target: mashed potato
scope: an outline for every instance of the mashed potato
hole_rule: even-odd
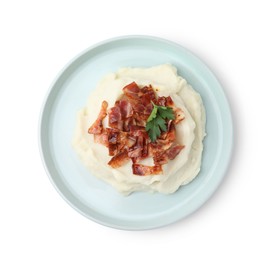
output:
[[[180,186],[188,183],[194,179],[200,171],[201,159],[203,147],[203,141],[205,134],[205,112],[201,97],[182,77],[178,76],[176,68],[170,65],[166,64],[148,68],[122,68],[117,72],[106,75],[100,82],[89,98],[86,106],[78,112],[75,133],[73,139],[73,146],[80,159],[90,172],[98,178],[110,184],[120,192],[127,195],[134,191],[155,191],[166,194],[175,192]],[[185,119],[176,125],[176,136],[177,142],[185,147],[176,158],[163,165],[163,173],[158,175],[139,176],[132,174],[131,161],[116,169],[112,168],[107,164],[110,158],[106,147],[101,144],[95,143],[93,136],[87,133],[87,130],[96,119],[100,110],[102,101],[106,100],[111,107],[122,94],[122,88],[133,81],[142,86],[151,84],[157,90],[159,96],[171,96],[176,106],[182,109],[185,115]],[[103,122],[104,126],[107,126],[107,117]]]

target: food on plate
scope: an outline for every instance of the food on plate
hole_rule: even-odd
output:
[[[123,68],[116,72],[106,75],[100,82],[89,98],[87,105],[78,112],[76,128],[73,140],[73,146],[85,166],[97,177],[109,183],[122,193],[127,195],[134,191],[156,191],[167,194],[175,192],[180,186],[188,183],[196,177],[200,170],[203,147],[203,141],[205,134],[205,112],[201,97],[182,77],[178,76],[176,68],[171,65],[166,64],[148,68]]]
[[[97,118],[93,124],[88,128],[88,133],[94,135],[94,142],[102,144],[108,148],[108,154],[112,157],[107,164],[113,168],[119,168],[131,160],[132,162],[132,170],[133,174],[142,176],[162,173],[162,165],[168,163],[168,160],[173,160],[180,152],[184,147],[184,145],[179,145],[176,141],[176,134],[175,125],[185,118],[183,111],[175,106],[170,96],[166,97],[158,97],[151,85],[142,87],[139,87],[135,81],[122,88],[123,94],[116,101],[113,107],[107,112],[108,103],[104,100]],[[153,166],[143,164],[143,161],[150,157],[153,161]],[[108,115],[108,127],[103,127],[103,121]]]

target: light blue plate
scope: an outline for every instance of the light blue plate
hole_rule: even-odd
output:
[[[140,230],[160,227],[174,222],[183,218],[197,209],[208,199],[217,188],[226,172],[230,159],[233,141],[233,132],[231,114],[227,100],[219,83],[210,70],[196,57],[183,47],[163,39],[143,36],[128,36],[109,40],[101,43],[83,52],[69,63],[58,76],[48,94],[42,112],[40,126],[40,140],[41,152],[46,170],[53,184],[65,200],[74,208],[87,217],[101,224],[115,228],[131,230]],[[76,121],[76,112],[85,105],[89,95],[99,80],[106,74],[127,66],[136,67],[148,67],[164,63],[170,63],[177,67],[179,74],[185,78],[202,96],[207,115],[207,137],[205,138],[202,168],[198,176],[189,184],[180,188],[177,192],[171,195],[153,194],[138,192],[134,193],[127,197],[120,195],[114,188],[92,176],[80,162],[71,146],[71,142]]]

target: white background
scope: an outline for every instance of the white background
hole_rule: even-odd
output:
[[[1,178],[0,183],[0,259],[174,259],[275,259],[276,223],[276,172],[275,168],[276,124],[276,44],[275,35],[276,19],[274,1],[200,1],[196,0],[184,1],[122,1],[30,1],[0,1],[0,125]],[[235,127],[235,147],[231,165],[227,175],[217,192],[201,209],[182,221],[161,229],[137,232],[116,230],[102,226],[87,219],[71,208],[58,194],[48,179],[41,162],[38,146],[38,122],[41,105],[48,88],[59,71],[69,60],[84,49],[100,41],[113,37],[127,34],[143,34],[157,36],[180,43],[203,59],[218,77],[231,103]]]

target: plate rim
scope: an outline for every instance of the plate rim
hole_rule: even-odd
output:
[[[232,112],[230,104],[222,86],[213,72],[207,65],[204,60],[200,59],[197,55],[185,47],[175,42],[160,37],[145,35],[125,35],[107,39],[94,44],[80,52],[68,61],[62,68],[56,76],[48,88],[47,92],[45,94],[40,111],[38,123],[38,140],[40,156],[45,171],[50,181],[55,189],[66,202],[79,213],[91,220],[102,225],[113,228],[124,230],[146,230],[160,228],[176,222],[190,215],[200,208],[204,204],[205,204],[216,191],[220,185],[228,171],[233,153],[234,141],[234,133]],[[113,43],[117,41],[128,40],[132,39],[149,40],[163,43],[185,52],[198,62],[209,74],[216,82],[219,87],[220,94],[223,95],[225,102],[227,113],[228,129],[230,141],[228,144],[228,153],[224,161],[223,168],[220,172],[222,172],[214,185],[212,185],[212,189],[198,202],[193,205],[189,212],[175,219],[165,222],[167,223],[146,225],[142,227],[138,226],[139,227],[124,225],[118,225],[101,220],[88,214],[83,211],[69,199],[67,197],[64,193],[58,186],[52,175],[45,158],[45,152],[43,148],[43,130],[42,128],[48,101],[50,96],[57,87],[55,87],[58,81],[67,69],[75,62],[87,53],[100,46]],[[69,190],[66,186],[65,188]]]

